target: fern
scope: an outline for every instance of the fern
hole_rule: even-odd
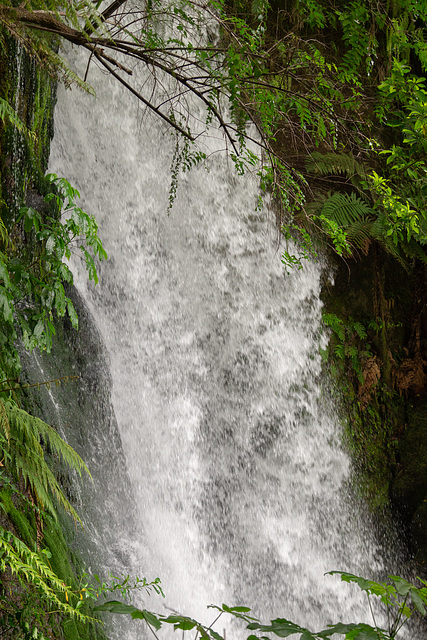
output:
[[[368,203],[353,192],[349,194],[347,193],[336,192],[323,197],[316,202],[308,205],[306,209],[321,226],[323,230],[332,240],[336,251],[341,255],[346,253],[351,256],[350,245],[357,248],[366,254],[372,238],[371,230],[375,213]]]
[[[95,92],[92,86],[86,82],[77,74],[71,69],[63,58],[49,48],[49,46],[45,46],[42,50],[45,60],[53,71],[54,75],[68,88],[73,84],[77,85],[78,87],[91,95],[95,96]]]
[[[306,160],[306,168],[309,173],[320,175],[334,175],[338,174],[350,177],[357,175],[363,178],[367,175],[364,166],[357,162],[354,157],[347,154],[330,153],[324,154],[317,152],[313,152],[310,157]]]
[[[366,256],[372,239],[371,228],[372,230],[372,220],[363,218],[355,221],[347,228],[347,239],[351,244],[360,249]]]
[[[372,223],[371,230],[371,234],[373,239],[379,242],[384,246],[385,250],[393,256],[406,271],[408,268],[408,264],[403,255],[400,246],[394,243],[390,236],[387,236],[386,231],[386,225],[385,220],[386,216],[385,211],[379,210],[377,219]]]
[[[29,133],[28,129],[19,117],[16,112],[7,101],[0,97],[0,119],[4,122],[8,120],[17,130],[28,135]],[[2,234],[4,233],[2,230]]]
[[[418,241],[411,239],[411,241],[402,245],[404,251],[407,256],[411,258],[416,258],[425,264],[427,264],[427,255],[425,251]]]
[[[62,612],[83,622],[91,619],[69,604],[67,600],[70,589],[49,567],[41,554],[30,550],[27,545],[9,531],[0,526],[0,574],[7,570],[17,577],[23,587],[30,586],[37,589],[40,596],[49,602],[49,604]],[[58,594],[64,594],[66,603],[59,598]]]
[[[355,222],[373,215],[373,211],[368,204],[354,193],[349,194],[345,193],[335,192],[327,198],[321,209],[320,214],[335,222],[341,227],[346,229]]]
[[[45,453],[41,442],[71,468],[76,470],[80,477],[83,470],[90,475],[86,465],[80,457],[58,434],[53,428],[41,420],[30,415],[9,400],[0,403],[0,424],[8,439],[7,451],[11,460],[10,464],[16,473],[18,477],[22,477],[26,484],[30,487],[41,506],[56,518],[54,499],[59,504],[80,523],[80,518],[65,496],[58,482],[45,459]]]

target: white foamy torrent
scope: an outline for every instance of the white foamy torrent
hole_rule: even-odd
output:
[[[272,616],[285,617],[316,630],[331,622],[369,620],[360,593],[323,574],[333,568],[371,574],[377,568],[376,550],[357,507],[347,501],[348,460],[337,445],[340,427],[325,398],[321,398],[319,352],[321,305],[319,298],[321,266],[308,263],[302,272],[285,273],[277,246],[277,232],[266,211],[256,213],[257,184],[250,177],[238,178],[224,157],[217,155],[208,162],[209,172],[202,167],[180,177],[178,197],[170,216],[167,208],[173,140],[165,127],[139,112],[137,104],[93,68],[89,80],[96,87],[97,100],[76,91],[69,93],[60,88],[50,169],[68,178],[82,192],[82,207],[96,216],[109,258],[100,269],[100,284],[94,289],[87,281],[81,262],[74,261],[75,281],[94,314],[110,356],[113,381],[113,402],[139,514],[140,537],[129,539],[125,521],[117,536],[125,548],[132,549],[133,560],[128,572],[162,580],[167,606],[208,622],[214,617],[205,610],[209,603],[246,604],[265,620]],[[146,600],[147,608],[159,609],[161,602]],[[139,626],[129,637],[140,638]]]

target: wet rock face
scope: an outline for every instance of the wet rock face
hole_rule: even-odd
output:
[[[399,443],[399,457],[396,476],[392,486],[392,498],[407,523],[415,554],[416,561],[424,565],[427,561],[427,406],[426,402],[419,402],[417,406],[412,405],[409,409],[406,429]]]
[[[59,384],[41,385],[39,389],[30,388],[25,407],[55,427],[66,440],[84,459],[92,475],[92,481],[81,481],[66,471],[61,480],[66,492],[84,523],[84,532],[76,529],[69,530],[69,542],[80,551],[87,566],[98,567],[101,572],[104,566],[114,567],[119,573],[123,571],[123,560],[114,535],[124,517],[132,520],[133,505],[120,436],[111,402],[111,379],[105,347],[91,315],[79,293],[74,287],[67,287],[67,295],[71,298],[79,318],[79,331],[75,330],[67,318],[57,321],[54,345],[54,354],[22,353],[23,374],[22,379],[31,384],[68,377]]]
[[[361,368],[363,379],[359,381],[348,366],[344,375],[345,383],[353,388],[352,408],[358,402],[357,418],[349,418],[354,432],[349,439],[357,462],[367,485],[366,492],[373,511],[385,509],[390,499],[395,519],[403,523],[402,537],[409,540],[410,551],[419,563],[425,564],[427,560],[427,393],[426,385],[427,341],[427,312],[425,308],[427,281],[425,265],[415,264],[411,271],[407,271],[379,249],[371,250],[367,256],[350,264],[338,266],[333,287],[327,284],[324,288],[326,311],[335,314],[345,322],[360,322],[367,330],[367,342],[372,355],[363,360]]]

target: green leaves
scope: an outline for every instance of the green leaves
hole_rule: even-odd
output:
[[[250,630],[256,630],[265,633],[272,633],[278,637],[285,638],[292,635],[300,634],[300,640],[316,640],[316,635],[312,634],[309,630],[302,627],[286,619],[277,618],[279,619],[272,620],[270,625],[263,625],[256,623],[251,623],[246,627]]]
[[[96,261],[107,257],[98,234],[98,227],[94,217],[84,212],[75,202],[80,193],[64,179],[50,173],[46,178],[46,182],[51,185],[51,190],[45,197],[46,203],[51,203],[56,209],[54,215],[43,214],[31,207],[22,207],[16,224],[22,225],[24,240],[17,246],[9,243],[4,253],[0,253],[0,314],[9,336],[2,341],[8,354],[7,359],[13,370],[2,377],[15,377],[19,369],[18,358],[15,345],[16,335],[21,334],[25,348],[31,350],[35,348],[50,351],[54,334],[53,314],[62,317],[67,313],[74,328],[78,328],[78,318],[72,302],[65,292],[64,283],[72,284],[73,276],[66,262],[71,256],[71,252],[80,251],[84,258],[90,281],[98,282]]]
[[[329,640],[335,636],[343,636],[345,640],[393,640],[404,623],[412,614],[412,610],[407,604],[407,599],[411,598],[413,608],[424,615],[427,595],[427,583],[421,580],[423,587],[419,588],[398,576],[389,576],[391,583],[381,583],[345,572],[331,571],[328,575],[339,574],[343,582],[355,583],[368,597],[375,596],[379,598],[386,609],[390,628],[386,629],[364,623],[337,623],[319,631],[312,631],[285,618],[275,618],[266,625],[250,615],[251,611],[249,607],[243,606],[230,607],[225,604],[220,606],[214,605],[209,606],[220,613],[214,620],[215,624],[224,613],[245,623],[247,631],[254,632],[247,635],[247,640],[270,640],[271,636],[282,638],[298,636],[298,640]],[[174,614],[167,617],[117,601],[110,601],[95,607],[94,611],[98,612],[105,611],[113,613],[130,615],[133,619],[143,620],[158,631],[166,624],[173,625],[174,630],[189,631],[196,631],[195,639],[201,638],[207,640],[225,640],[222,636],[213,630],[212,626],[206,627],[190,617]],[[257,634],[270,634],[266,636]]]
[[[41,420],[20,409],[14,402],[8,400],[0,403],[0,429],[7,437],[7,441],[3,447],[8,456],[7,468],[9,468],[31,488],[41,506],[56,519],[55,503],[59,504],[78,521],[81,521],[74,509],[64,494],[56,478],[45,459],[45,454],[42,442],[56,455],[80,475],[84,471],[90,476],[87,466],[80,457],[58,434],[53,428]]]
[[[10,532],[0,526],[0,572],[9,571],[18,578],[19,582],[24,589],[34,589],[45,605],[44,615],[51,610],[60,611],[69,617],[84,621],[89,617],[84,615],[76,608],[69,604],[67,595],[70,588],[50,569],[46,555],[31,550],[22,541]]]
[[[344,320],[331,313],[325,313],[322,317],[324,324],[332,329],[333,334],[329,348],[340,364],[342,370],[348,374],[348,371],[352,371],[357,378],[359,383],[363,384],[363,378],[362,363],[372,356],[370,344],[367,341],[368,335],[364,325],[350,317]]]
[[[157,630],[161,628],[161,623],[155,615],[145,610],[140,610],[132,605],[123,603],[118,601],[109,601],[101,605],[94,607],[94,612],[100,612],[107,611],[111,613],[130,615],[132,619],[141,619],[146,621],[149,625],[154,627]]]
[[[389,631],[390,637],[394,638],[401,627],[403,626],[405,618],[408,619],[413,615],[414,610],[418,611],[422,615],[426,615],[427,595],[427,583],[419,578],[417,579],[422,583],[423,587],[418,587],[401,577],[392,575],[388,576],[391,582],[378,582],[360,577],[349,573],[337,571],[330,571],[329,575],[337,574],[341,576],[341,581],[357,584],[361,590],[367,593],[368,597],[373,595],[379,598],[386,609],[388,617],[391,621]]]

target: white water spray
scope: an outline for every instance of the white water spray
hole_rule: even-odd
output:
[[[84,209],[96,215],[109,259],[100,269],[100,284],[94,289],[87,284],[83,266],[75,262],[76,282],[97,322],[110,357],[113,382],[113,401],[137,508],[138,536],[130,538],[125,520],[119,535],[121,545],[132,552],[131,573],[161,578],[169,607],[208,621],[205,606],[211,603],[248,604],[262,617],[282,616],[314,629],[339,620],[354,621],[366,617],[359,594],[342,588],[337,579],[322,575],[333,568],[363,573],[377,570],[376,551],[357,508],[347,500],[348,460],[340,449],[337,420],[321,390],[319,345],[321,328],[320,264],[308,264],[303,272],[286,273],[280,261],[276,230],[266,211],[256,213],[257,183],[236,177],[225,158],[215,157],[207,165],[181,177],[177,202],[169,216],[167,207],[173,140],[163,126],[140,114],[134,101],[92,69],[97,98],[60,89],[50,167],[81,190]]]

